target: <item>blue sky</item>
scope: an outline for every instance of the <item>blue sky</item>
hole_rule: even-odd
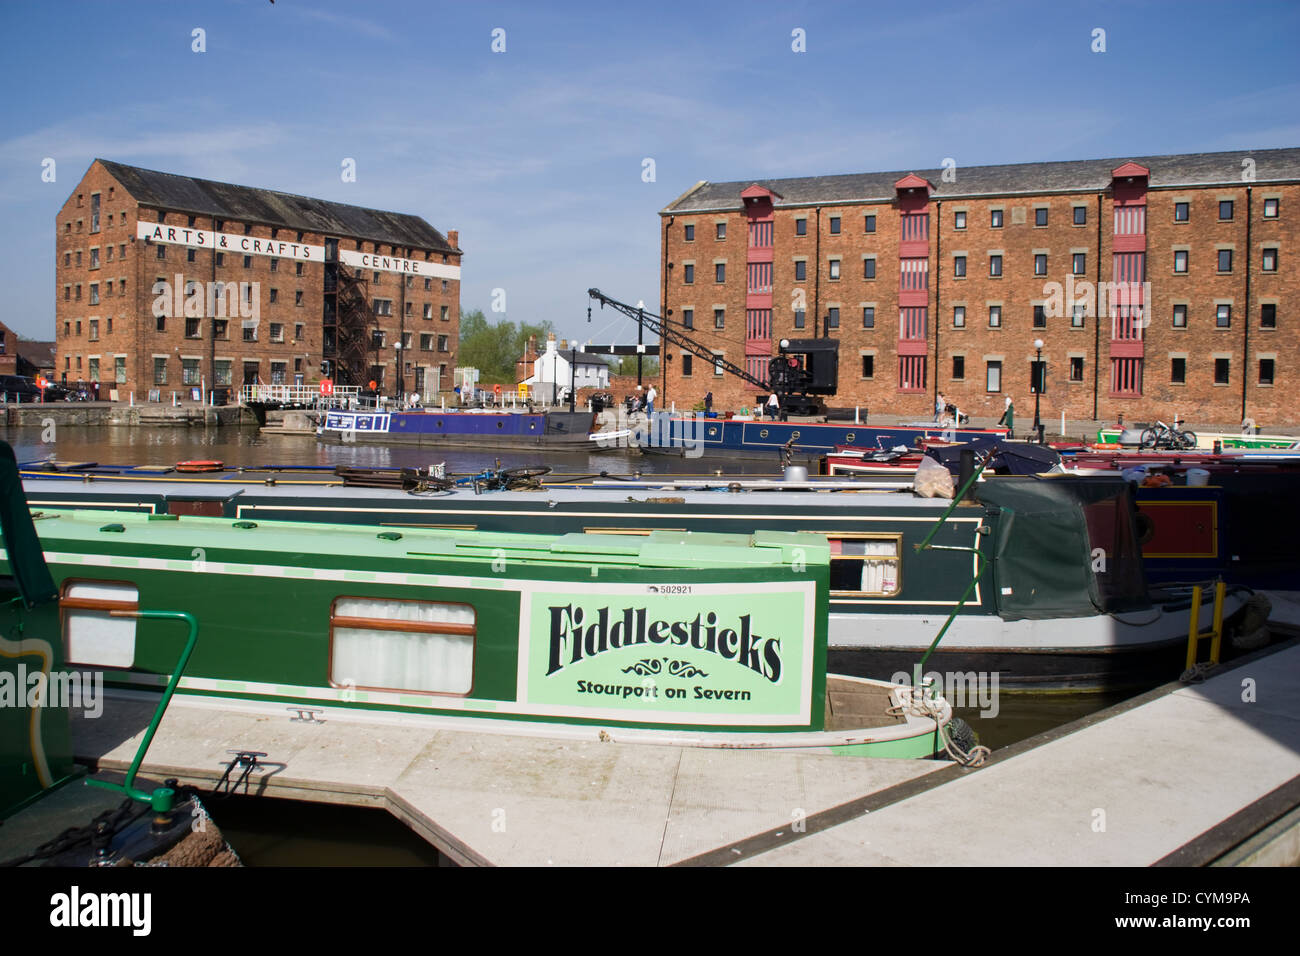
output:
[[[658,210],[696,182],[931,167],[950,156],[963,165],[1300,145],[1299,4],[1169,2],[735,3],[571,4],[225,0],[221,2],[0,2],[0,72],[7,90],[0,133],[0,319],[25,336],[52,338],[55,289],[54,215],[94,157],[421,215],[440,230],[458,229],[464,251],[462,305],[488,311],[493,288],[506,290],[507,319],[552,322],[568,337],[632,340],[633,328],[606,309],[587,324],[585,289],[594,285],[626,301],[659,302]],[[357,182],[341,182],[341,162],[356,159]],[[1106,53],[1091,52],[1092,30],[1106,29]],[[46,156],[57,161],[56,183],[39,178]],[[191,30],[206,30],[206,53],[192,52]],[[806,32],[806,53],[790,49],[795,28]],[[505,29],[505,53],[491,51],[495,28]],[[655,160],[655,182],[642,181],[643,159]]]

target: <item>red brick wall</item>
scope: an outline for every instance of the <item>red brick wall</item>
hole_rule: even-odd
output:
[[[271,256],[253,255],[246,269],[242,252],[225,251],[223,265],[214,266],[215,250],[196,249],[191,263],[186,246],[154,244],[136,240],[137,222],[157,223],[159,210],[140,206],[100,164],[94,162],[56,216],[56,378],[89,380],[89,358],[100,355],[101,395],[116,386],[123,401],[132,390],[139,401],[155,386],[167,394],[182,387],[182,357],[198,357],[204,383],[213,386],[212,359],[231,361],[231,387],[242,384],[244,363],[256,361],[263,382],[271,381],[272,362],[284,362],[286,384],[300,371],[308,384],[319,380],[322,355],[323,263],[306,261],[298,277],[293,258],[279,258],[276,272],[271,272]],[[260,319],[255,342],[245,342],[238,314],[228,319],[227,333],[211,347],[209,319],[199,322],[199,337],[187,337],[184,316],[167,316],[164,331],[156,328],[153,285],[159,277],[174,285],[177,273],[187,280],[259,284]],[[414,390],[414,366],[425,366],[430,388],[439,364],[447,366],[441,384],[449,390],[458,339],[459,281],[449,281],[445,293],[436,278],[428,292],[417,278],[405,292],[412,309],[403,326],[411,336],[412,354],[403,384],[406,391]],[[381,353],[387,392],[394,392],[397,380],[394,348],[401,322],[402,276],[382,272],[378,286],[367,273],[369,296],[393,300],[393,314],[379,319],[387,343]],[[253,223],[250,235],[260,238],[299,241],[296,230]],[[90,234],[91,194],[101,194],[101,232]],[[154,357],[168,357],[166,384],[155,385]],[[114,384],[114,356],[126,355],[126,382]],[[165,224],[185,227],[189,213],[165,210]],[[227,219],[220,231],[242,234],[246,223]],[[100,269],[89,269],[90,247],[100,246]],[[325,236],[306,231],[300,241],[323,246]],[[100,304],[90,306],[89,285],[100,283]],[[211,231],[212,217],[198,216],[193,226]],[[433,334],[433,351],[421,349],[421,333]],[[448,335],[448,352],[437,352],[437,335]],[[271,324],[283,327],[283,342],[272,341]],[[355,239],[340,236],[340,249],[355,249]],[[98,341],[90,340],[91,319],[98,320]],[[431,304],[433,319],[423,319],[423,304]],[[439,319],[442,305],[448,306],[448,320]],[[119,292],[121,278],[126,278],[126,294]],[[459,265],[459,255],[450,255],[449,264]],[[277,289],[277,302],[269,301],[272,289]],[[165,249],[165,259],[157,259],[157,249]],[[83,288],[80,301],[76,297],[77,283]],[[113,248],[112,262],[106,258],[109,245]],[[105,294],[110,277],[114,292]],[[65,301],[64,285],[72,289]]]
[[[1142,395],[1133,399],[1110,396],[1110,317],[1088,314],[1082,327],[1073,327],[1069,309],[1035,329],[1032,306],[1046,302],[1047,282],[1066,286],[1075,250],[1086,254],[1086,282],[1112,282],[1113,204],[1109,191],[969,199],[931,198],[928,387],[925,395],[903,394],[897,387],[899,216],[896,202],[820,207],[776,208],[772,338],[811,337],[832,304],[840,307],[840,387],[830,406],[866,406],[872,414],[929,416],[936,388],[972,416],[996,419],[1011,395],[1022,418],[1034,408],[1029,386],[1035,338],[1042,338],[1048,369],[1042,417],[1113,420],[1122,413],[1127,420],[1180,417],[1193,421],[1231,424],[1242,419],[1242,375],[1247,375],[1247,414],[1263,426],[1300,424],[1295,405],[1280,398],[1300,387],[1300,340],[1295,331],[1297,223],[1300,219],[1300,186],[1253,185],[1251,249],[1246,250],[1246,184],[1151,190],[1147,195],[1147,278],[1151,285],[1150,324],[1145,333]],[[743,355],[746,235],[739,193],[734,212],[676,213],[665,231],[667,309],[679,328],[684,307],[694,306],[694,338],[739,364]],[[666,400],[687,408],[712,389],[716,408],[748,406],[758,392],[733,376],[717,377],[697,358],[690,377],[683,376],[680,349],[669,349]],[[1213,384],[1215,353],[1231,355],[1231,380],[1226,387]],[[1171,385],[1169,352],[1187,355],[1187,384]],[[1235,244],[1233,272],[1222,276],[1216,270],[1216,245]],[[1177,244],[1191,250],[1188,276],[1173,276],[1172,250]],[[1215,328],[1215,300],[1232,300],[1232,324],[1226,332]],[[807,327],[795,330],[791,299],[800,288],[806,297]],[[1260,354],[1276,356],[1274,385],[1258,386]],[[1260,329],[1260,300],[1277,302],[1277,330]],[[1002,391],[986,390],[986,362],[1002,361]],[[1259,270],[1263,247],[1279,248],[1279,271],[1267,275]],[[1188,329],[1172,329],[1174,300],[1189,303]],[[1236,198],[1234,222],[1217,222],[1219,196]],[[1189,224],[1173,223],[1174,199],[1191,201]],[[1262,219],[1266,196],[1281,197],[1279,219]],[[875,329],[862,329],[862,303],[875,303]],[[1002,251],[1002,277],[989,276],[989,251]],[[876,255],[876,279],[863,279],[862,255]],[[874,377],[863,379],[861,354],[874,349]],[[713,330],[713,305],[726,306],[726,329]],[[1082,381],[1070,382],[1070,356],[1083,358]],[[989,328],[989,303],[1002,305],[1001,328]],[[953,276],[953,255],[966,253],[966,278]],[[714,283],[713,261],[727,259],[726,283]],[[841,258],[841,279],[829,280],[827,262],[832,255]],[[1048,254],[1047,275],[1034,275],[1034,253]],[[953,328],[953,306],[965,304],[965,328]],[[690,259],[697,265],[694,285],[684,283],[683,264]],[[954,354],[965,358],[964,379],[952,379]],[[795,281],[795,258],[807,259],[807,280]],[[1075,204],[1087,207],[1086,224],[1073,225]],[[1034,225],[1037,206],[1048,208],[1048,226]],[[990,228],[991,209],[1003,209],[1003,227]],[[727,239],[714,239],[714,222],[727,221]],[[864,215],[876,215],[876,233],[864,232]],[[830,235],[829,218],[841,217],[841,235]],[[955,229],[955,211],[966,211],[966,229]],[[807,236],[796,236],[795,221],[807,217]],[[1252,272],[1249,307],[1245,289],[1247,262]],[[683,239],[686,224],[695,224],[695,241]]]

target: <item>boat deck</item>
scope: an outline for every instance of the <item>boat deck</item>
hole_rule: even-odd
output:
[[[858,728],[876,728],[905,723],[905,716],[889,713],[891,690],[886,686],[853,681],[830,675],[827,679],[825,730],[848,730]]]

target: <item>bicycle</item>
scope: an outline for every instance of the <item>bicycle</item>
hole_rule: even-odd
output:
[[[1191,430],[1179,430],[1177,420],[1172,427],[1158,420],[1154,426],[1150,427],[1143,431],[1140,441],[1140,449],[1150,448],[1158,450],[1185,450],[1194,449],[1197,445],[1197,436]]]
[[[413,489],[414,493],[426,493],[445,492],[459,486],[472,486],[474,493],[503,490],[513,491],[524,490],[536,490],[542,487],[540,479],[554,470],[549,466],[530,466],[501,469],[499,461],[496,467],[474,475],[469,475],[458,478],[442,477],[430,474],[421,474],[417,488]]]

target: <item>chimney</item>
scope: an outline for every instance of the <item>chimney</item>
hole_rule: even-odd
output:
[[[451,247],[458,249],[458,230],[448,230],[447,235],[447,240]]]

